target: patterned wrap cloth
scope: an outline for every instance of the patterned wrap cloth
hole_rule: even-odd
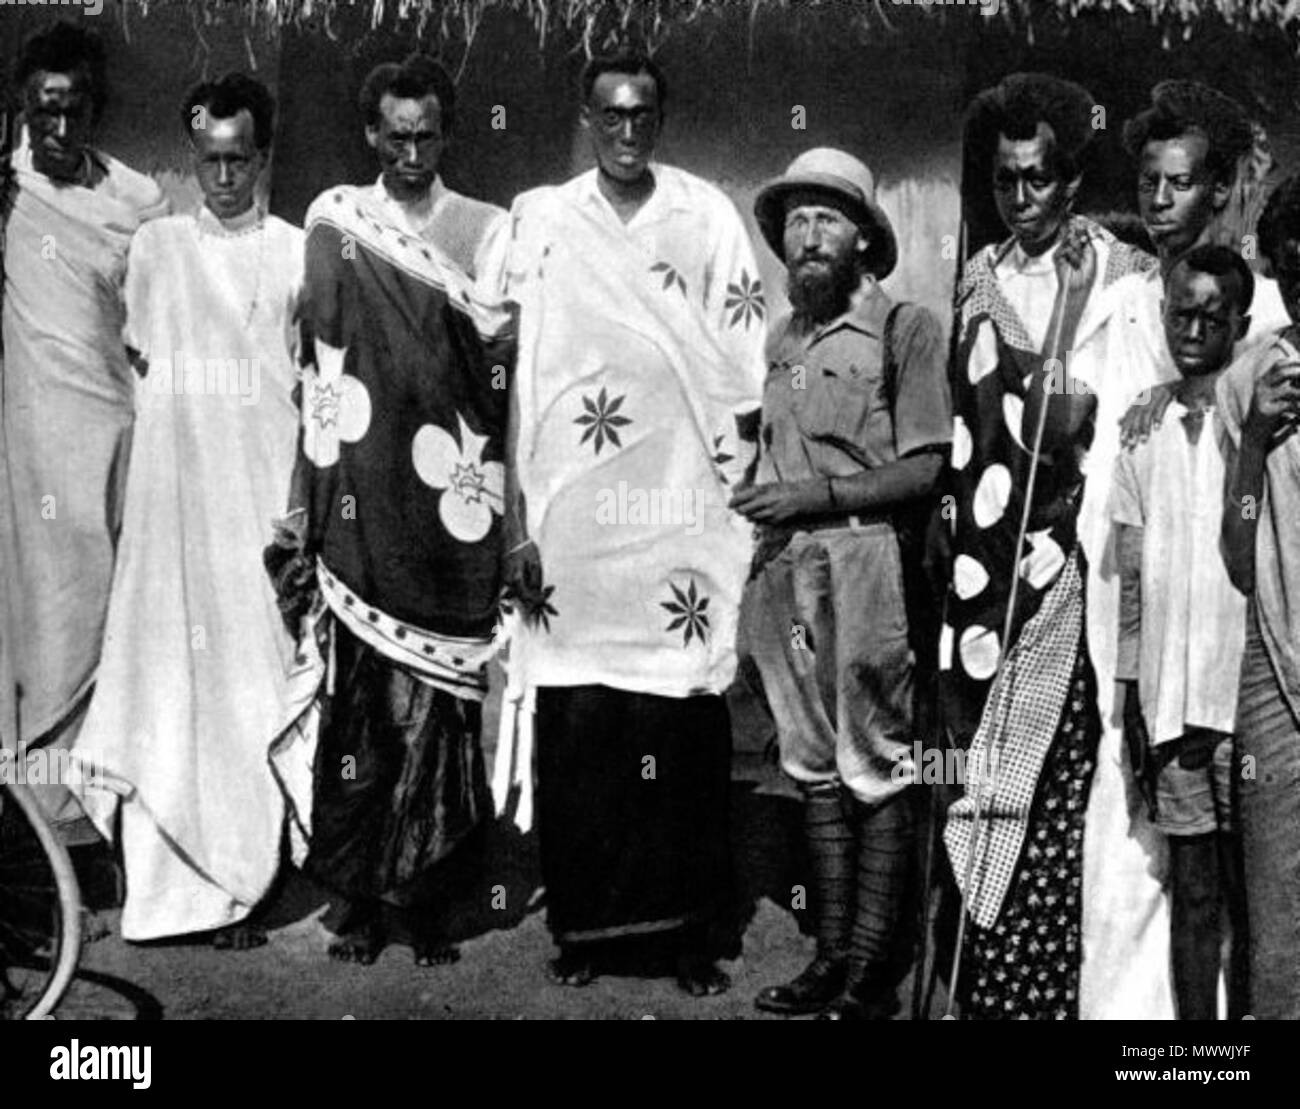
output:
[[[1042,356],[1004,292],[995,268],[1010,246],[987,247],[971,261],[958,292],[958,357],[953,369],[954,433],[951,482],[957,497],[952,585],[940,645],[943,699],[947,723],[958,742],[981,754],[994,779],[984,790],[975,877],[967,901],[975,923],[991,927],[1015,883],[1043,764],[1066,719],[1065,708],[1077,657],[1090,646],[1079,630],[1087,620],[1092,528],[1085,521],[1086,481],[1101,480],[1108,494],[1111,430],[1096,434],[1099,421],[1113,419],[1113,388],[1103,394],[1098,416],[1068,449],[1041,457],[1024,547],[1015,550],[1031,457],[1020,433],[1028,380]],[[1098,255],[1098,278],[1080,323],[1066,369],[1071,379],[1096,390],[1104,380],[1108,346],[1107,322],[1116,309],[1115,283],[1153,267],[1154,259],[1122,243],[1091,221],[1073,216],[1074,225],[1086,230]],[[946,841],[958,884],[964,883],[973,803],[970,795],[952,806]],[[1020,578],[1004,673],[995,685],[1013,564]],[[1099,457],[1088,456],[1096,440],[1104,442]]]

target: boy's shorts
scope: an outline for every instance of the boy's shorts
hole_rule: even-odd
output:
[[[1231,830],[1231,784],[1234,760],[1231,734],[1195,728],[1179,739],[1159,745],[1154,754],[1161,764],[1156,778],[1156,827],[1167,835],[1186,836]]]

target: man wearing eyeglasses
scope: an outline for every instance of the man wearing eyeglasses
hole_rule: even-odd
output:
[[[62,21],[30,37],[21,53],[16,74],[25,126],[11,160],[14,182],[4,244],[2,446],[9,477],[0,511],[0,527],[10,529],[0,583],[8,594],[18,699],[19,741],[26,744],[73,745],[96,673],[112,575],[134,410],[134,379],[122,340],[123,292],[128,246],[136,228],[167,210],[158,185],[92,145],[107,94],[104,49],[96,35]],[[66,841],[75,845],[99,839],[64,786],[46,785],[38,791]]]
[[[512,457],[521,500],[507,493],[507,576],[522,615],[511,645],[512,680],[535,696],[540,847],[550,927],[561,952],[552,967],[556,982],[577,987],[620,965],[639,944],[642,967],[662,966],[692,996],[720,993],[729,981],[714,964],[710,930],[727,907],[729,876],[727,826],[730,732],[723,694],[736,670],[736,618],[750,552],[750,527],[726,505],[751,453],[764,373],[765,308],[755,259],[739,213],[721,190],[694,175],[652,160],[664,121],[665,76],[648,57],[628,55],[594,60],[584,72],[580,123],[597,165],[562,185],[532,190],[514,201],[511,237],[493,272],[499,289],[521,309]]]

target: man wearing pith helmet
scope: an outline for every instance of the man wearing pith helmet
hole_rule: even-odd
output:
[[[896,1011],[900,973],[896,937],[913,880],[914,819],[910,797],[914,655],[910,642],[900,547],[900,521],[932,494],[951,435],[951,409],[941,326],[925,307],[893,303],[878,283],[896,267],[897,241],[889,219],[876,201],[873,174],[860,160],[840,150],[821,148],[803,154],[757,196],[754,213],[766,240],[787,267],[791,313],[771,330],[756,481],[738,490],[731,504],[759,528],[759,546],[745,603],[744,629],[777,723],[782,766],[801,790],[817,936],[817,957],[794,981],[764,989],[755,1000],[758,1008],[787,1014],[818,1013],[826,1019],[886,1019]]]

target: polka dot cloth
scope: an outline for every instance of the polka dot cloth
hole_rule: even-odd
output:
[[[963,303],[959,319],[958,364],[967,368],[953,375],[955,420],[950,485],[957,498],[954,538],[955,566],[947,613],[952,647],[941,664],[945,705],[960,734],[973,735],[996,667],[1013,565],[1023,569],[1013,637],[1034,613],[1063,566],[1064,558],[1051,562],[1046,544],[1042,555],[1031,561],[1035,549],[1027,542],[1018,556],[1014,549],[1028,476],[1029,454],[1021,442],[1020,425],[1028,379],[1041,356],[1029,348],[1026,330],[1004,298],[986,263],[987,281],[977,280],[982,268],[977,260],[972,271],[973,292]],[[1063,552],[1074,546],[1074,517],[1067,507],[1076,503],[1083,478],[1072,455],[1041,467],[1036,482],[1034,523],[1046,518],[1058,521],[1034,532],[1051,532],[1052,549]]]
[[[1094,676],[1086,651],[1077,652],[1069,694],[1057,735],[1043,767],[1029,820],[1029,830],[1009,898],[991,929],[969,922],[959,984],[962,1017],[969,1019],[1077,1019],[1081,950],[1081,911],[1084,823],[1100,732]]]
[[[952,552],[962,561],[948,599],[941,660],[941,687],[945,716],[959,737],[972,737],[978,725],[995,667],[990,665],[1003,630],[1013,571],[1021,576],[1011,634],[1013,644],[1061,573],[1076,538],[1075,521],[1084,483],[1080,462],[1092,435],[1086,427],[1073,449],[1045,460],[1038,473],[1027,541],[1021,550],[1015,549],[1031,457],[1021,434],[1027,383],[1042,357],[1029,338],[1029,330],[1003,292],[993,267],[1010,242],[982,249],[968,264],[957,294],[957,352],[952,376],[954,427],[949,485],[957,500]],[[1102,288],[1131,273],[1143,272],[1156,264],[1154,258],[1122,243],[1090,220],[1073,217],[1101,247],[1106,263],[1097,285]]]

